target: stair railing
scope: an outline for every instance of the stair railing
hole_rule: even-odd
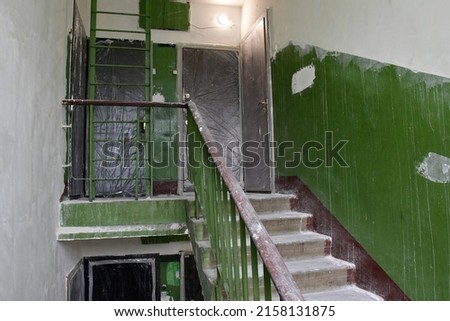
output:
[[[144,188],[141,186],[152,186],[152,175],[143,175],[141,167],[145,166],[145,168],[152,167],[153,161],[151,147],[146,150],[141,146],[150,146],[154,142],[147,132],[151,125],[151,118],[140,118],[142,114],[148,115],[153,108],[169,108],[186,109],[188,104],[182,103],[166,103],[143,101],[104,100],[94,99],[65,99],[61,103],[68,108],[68,119],[69,123],[62,126],[68,131],[67,135],[68,163],[65,167],[67,171],[68,180],[73,181],[79,181],[85,183],[88,187],[86,193],[91,202],[96,199],[95,188],[96,184],[108,181],[112,184],[118,184],[125,181],[134,182],[134,187],[129,196],[133,196],[136,200],[143,196],[148,197],[147,193],[143,193]],[[113,155],[103,155],[102,153],[107,143],[113,142],[114,143],[123,144],[118,139],[113,137],[117,133],[113,133],[106,139],[101,140],[96,138],[96,131],[101,132],[101,125],[87,121],[86,150],[72,150],[72,144],[74,131],[73,116],[73,110],[76,108],[84,108],[86,112],[91,109],[98,110],[119,107],[134,115],[134,119],[130,118],[127,122],[130,128],[134,126],[136,133],[135,137],[127,142],[129,148],[134,148],[136,151],[134,157],[125,157],[124,152],[117,153]],[[106,175],[99,171],[95,172],[95,161],[100,162],[104,162],[123,163],[128,161],[136,165],[130,167],[132,170],[127,171],[124,175],[119,171],[118,173],[113,171],[114,175],[110,174]],[[85,175],[78,177],[73,176],[72,163],[72,153],[81,153],[86,154]],[[140,139],[140,131],[145,130],[145,135],[144,139]],[[95,149],[96,143],[99,150],[96,158]],[[77,132],[76,135],[84,135],[85,133]],[[105,168],[107,174],[110,168]]]
[[[226,165],[225,159],[218,148],[208,127],[194,103],[189,101],[188,124],[189,156],[189,177],[195,188],[197,213],[205,218],[216,263],[217,280],[215,291],[216,300],[253,300],[257,301],[261,299],[261,292],[264,292],[264,300],[272,301],[272,283],[282,300],[303,300],[303,297],[292,275],[288,270],[279,252],[233,173]],[[248,240],[250,244],[250,254],[248,254],[247,244]],[[262,280],[259,279],[262,272]],[[260,268],[262,262],[262,271]]]
[[[119,106],[125,107],[156,108],[176,108],[187,109],[188,151],[189,177],[195,188],[197,215],[202,215],[206,220],[211,243],[216,261],[217,279],[215,293],[217,300],[253,300],[257,301],[261,299],[261,285],[264,293],[264,300],[268,301],[272,300],[272,284],[282,300],[292,301],[304,299],[292,275],[287,268],[283,259],[246,195],[230,169],[226,165],[224,157],[220,153],[215,143],[211,133],[194,103],[161,103],[141,101],[122,101],[100,100],[66,99],[62,104],[74,108],[85,108],[89,106],[104,108]],[[97,178],[89,177],[95,182]],[[246,248],[249,241],[249,250]]]

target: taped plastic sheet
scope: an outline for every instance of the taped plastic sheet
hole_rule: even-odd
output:
[[[84,195],[84,187],[83,179],[86,172],[85,163],[85,155],[84,155],[86,139],[85,135],[86,131],[86,108],[83,106],[74,106],[67,122],[72,124],[71,140],[70,142],[71,156],[70,163],[72,163],[70,185],[69,189],[70,193],[70,197],[80,197]],[[87,94],[86,90],[87,76],[87,64],[88,40],[77,5],[76,0],[74,3],[74,15],[72,31],[71,66],[70,93],[70,98],[75,99],[85,99]]]
[[[145,129],[149,124],[149,111],[143,108],[131,107],[94,107],[94,168],[96,182],[95,186],[96,196],[122,196],[127,197],[145,193],[145,185],[149,178],[149,174],[145,167],[148,157]],[[144,43],[139,41],[120,41],[105,40],[97,42],[98,48],[96,54],[96,99],[135,101],[142,101],[146,99],[145,70],[145,53],[140,49],[144,48]],[[126,47],[137,48],[137,50],[119,49],[112,47]]]
[[[183,86],[185,94],[189,94],[190,98],[197,106],[212,134],[220,151],[226,160],[226,164],[233,172],[237,180],[240,181],[241,172],[241,154],[240,150],[241,136],[241,122],[239,100],[239,67],[238,52],[230,50],[204,49],[192,48],[185,48],[183,51]]]

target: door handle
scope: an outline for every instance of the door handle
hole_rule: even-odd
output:
[[[258,106],[265,112],[267,112],[268,102],[268,101],[269,100],[265,99],[263,100],[262,100],[258,102]]]

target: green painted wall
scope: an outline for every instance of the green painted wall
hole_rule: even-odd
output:
[[[178,132],[178,110],[166,108],[154,108],[152,112],[153,121],[152,136],[152,141],[154,141],[154,162],[153,179],[156,181],[173,180],[177,180],[178,176],[178,167],[176,166],[178,158],[177,146],[178,138],[176,135]],[[177,102],[177,48],[172,45],[153,44],[153,65],[155,73],[153,76],[153,93],[157,100],[163,100],[166,102]]]
[[[418,167],[430,151],[450,158],[450,85],[449,80],[341,53],[329,53],[317,48],[290,45],[276,55],[272,62],[274,106],[275,138],[278,142],[293,141],[296,148],[277,154],[277,174],[281,176],[299,176],[404,291],[412,300],[450,300],[450,237],[450,185],[446,183],[435,183],[418,174]],[[340,140],[349,140],[340,153],[349,167],[340,167],[335,160],[328,168],[324,163],[316,168],[309,168],[303,164],[290,168],[286,162],[308,141],[312,140],[324,143],[326,131],[332,131],[335,145]],[[315,69],[315,78],[312,86],[297,94],[292,93],[292,76],[307,65]],[[316,151],[310,154],[310,160],[324,157],[324,151]]]
[[[99,201],[95,202],[67,202],[61,204],[61,226],[66,227],[112,226],[142,225],[149,224],[185,223],[187,214],[191,207],[188,200],[182,199],[163,199],[159,200],[153,199],[152,200],[130,201],[117,201],[103,202]]]
[[[185,31],[189,30],[190,7],[189,3],[178,2],[175,0],[140,0],[139,2],[140,14],[145,15],[146,7],[150,2],[151,22],[152,29],[163,29]],[[145,17],[139,17],[139,25],[141,28],[145,28]]]

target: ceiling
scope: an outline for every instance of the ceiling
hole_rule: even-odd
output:
[[[189,2],[193,3],[197,3],[210,4],[217,5],[236,6],[241,7],[245,1],[246,0],[188,0]]]

